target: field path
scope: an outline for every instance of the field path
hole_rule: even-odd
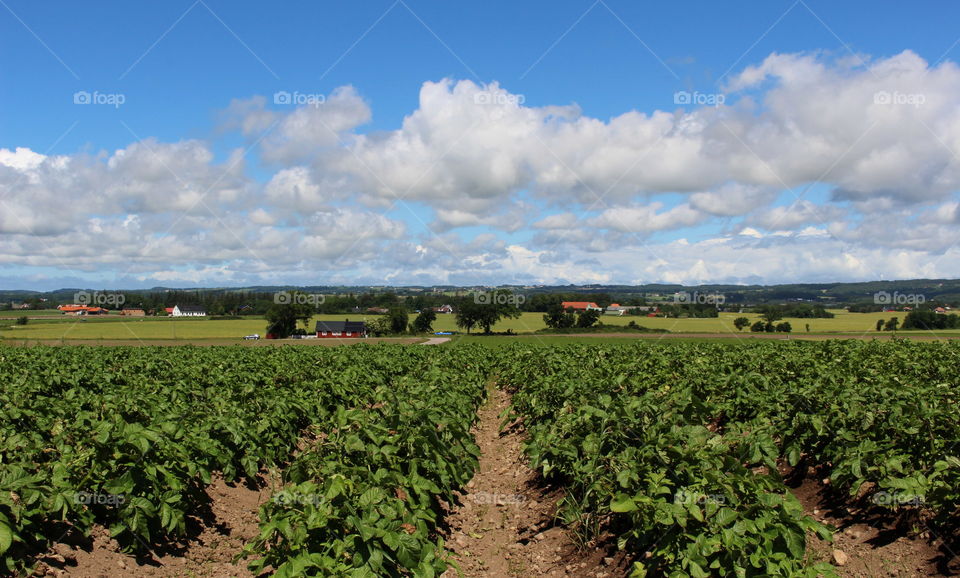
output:
[[[500,432],[501,414],[509,405],[510,395],[492,386],[489,398],[478,413],[480,419],[474,427],[474,434],[482,452],[478,471],[468,485],[459,505],[447,516],[450,532],[447,544],[466,577],[551,576],[623,576],[626,572],[604,565],[602,561],[613,562],[601,550],[594,550],[587,554],[579,553],[565,530],[555,524],[556,503],[562,494],[556,490],[545,489],[537,481],[537,474],[528,467],[520,445],[523,439],[522,429],[515,424]],[[443,576],[449,578],[457,576],[457,572],[451,568]]]
[[[421,343],[421,345],[439,345],[447,342],[452,339],[445,337],[440,337],[438,338],[430,338],[426,341]]]

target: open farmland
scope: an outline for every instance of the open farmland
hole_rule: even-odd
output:
[[[188,554],[199,533],[218,531],[216,495],[227,485],[256,488],[265,497],[248,507],[255,531],[222,555],[221,574],[244,575],[266,571],[278,576],[438,575],[454,564],[472,575],[624,575],[645,576],[876,575],[881,559],[896,557],[900,575],[926,575],[955,570],[956,524],[960,502],[960,393],[960,349],[954,343],[761,341],[733,348],[723,344],[646,342],[545,346],[528,343],[493,349],[463,343],[440,347],[384,345],[337,348],[144,347],[0,348],[0,370],[6,386],[0,395],[0,554],[7,569],[23,573],[35,565],[85,574],[98,558],[157,577],[214,571]],[[881,544],[854,543],[845,529],[866,524],[895,538]],[[112,537],[110,549],[90,537],[104,533]],[[830,516],[818,500],[830,500]]]
[[[0,329],[0,339],[13,341],[34,340],[91,340],[124,341],[134,344],[140,341],[169,340],[189,342],[203,340],[238,340],[249,333],[265,334],[266,321],[261,317],[247,317],[232,320],[176,318],[167,317],[126,318],[112,316],[82,318],[61,316],[32,321],[27,326],[10,326]],[[733,319],[742,316],[754,321],[760,318],[755,314],[722,313],[716,318],[673,318],[625,316],[602,316],[601,322],[608,325],[624,326],[631,322],[653,329],[665,329],[672,333],[689,334],[752,336],[749,330],[739,331],[733,326]],[[875,332],[876,321],[899,315],[902,321],[903,313],[851,313],[841,310],[834,310],[836,317],[829,319],[805,319],[787,318],[793,328],[793,336],[833,334],[854,334],[868,337],[889,336],[892,332]],[[530,333],[544,329],[543,314],[526,312],[516,319],[503,319],[491,328],[496,332]],[[345,315],[318,315],[311,320],[308,327],[311,331],[316,321],[373,320],[377,316]],[[960,330],[900,331],[899,334],[923,337],[960,337]],[[432,326],[437,331],[457,331],[454,314],[440,314]]]

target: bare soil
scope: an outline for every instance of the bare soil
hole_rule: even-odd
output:
[[[53,547],[48,555],[43,557],[35,575],[93,578],[121,576],[176,577],[187,576],[225,578],[254,576],[246,567],[246,562],[242,560],[234,565],[233,559],[242,549],[243,545],[258,535],[258,507],[271,496],[273,490],[265,478],[260,478],[255,486],[227,483],[216,477],[206,491],[211,500],[209,510],[190,519],[190,537],[182,544],[165,545],[151,554],[139,556],[123,553],[117,541],[111,538],[106,528],[96,527],[89,538],[65,539]]]
[[[831,543],[812,536],[808,541],[808,554],[815,560],[833,563],[839,575],[845,578],[952,576],[960,575],[960,560],[951,546],[937,535],[917,511],[906,512],[895,518],[887,511],[873,506],[867,501],[839,495],[815,476],[806,476],[791,490],[803,505],[806,513],[819,521],[837,528]]]
[[[628,572],[623,558],[602,548],[579,550],[567,532],[557,524],[555,517],[558,501],[563,495],[561,490],[544,486],[535,472],[528,467],[521,445],[523,434],[518,424],[510,424],[501,432],[501,415],[509,405],[509,394],[492,387],[489,399],[481,409],[473,432],[482,451],[479,469],[461,497],[460,503],[447,516],[449,531],[447,547],[454,552],[454,558],[466,577],[544,576],[591,576],[600,577],[623,576]],[[450,578],[458,575],[455,569],[450,569],[443,576]]]

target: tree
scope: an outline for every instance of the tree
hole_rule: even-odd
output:
[[[762,321],[758,319],[751,327],[751,332],[764,332],[766,329],[766,324]]]
[[[408,313],[403,307],[394,307],[389,309],[387,316],[389,323],[390,331],[393,333],[402,333],[406,332],[408,323]]]
[[[882,319],[878,319],[876,325],[876,331],[882,331],[884,327],[884,320]]]
[[[19,325],[27,325],[29,321],[28,317],[26,316],[21,316],[16,319],[16,324]]]
[[[418,316],[415,319],[413,323],[413,331],[419,333],[429,333],[433,331],[432,324],[436,319],[436,312],[429,308],[427,308],[422,310]]]
[[[734,320],[733,324],[734,324],[738,331],[742,331],[746,327],[750,325],[749,319],[745,317],[739,317]]]
[[[792,332],[792,325],[788,322],[782,322],[776,325],[776,331],[779,332],[788,333]]]
[[[897,317],[893,317],[888,320],[884,326],[884,331],[896,331],[898,327],[899,323],[899,319]]]
[[[268,322],[266,333],[281,338],[289,337],[297,328],[297,322],[302,320],[305,324],[313,317],[313,306],[301,303],[296,299],[292,299],[290,303],[275,303],[267,310],[265,317]]]
[[[522,314],[515,304],[516,300],[510,291],[495,290],[491,292],[474,294],[461,299],[456,314],[456,323],[458,327],[466,329],[468,333],[475,327],[481,327],[485,333],[490,334],[492,326],[502,318],[517,318]]]
[[[960,328],[960,317],[955,314],[947,314],[937,313],[933,310],[927,309],[918,309],[911,312],[907,315],[901,329],[921,329],[926,330],[949,329]]]
[[[554,303],[550,304],[547,310],[547,313],[543,315],[544,322],[549,328],[558,329],[568,328],[573,326],[576,320],[574,314],[563,309],[560,301],[558,298]]]
[[[761,316],[763,320],[769,324],[773,324],[783,318],[782,310],[779,307],[770,305],[772,306],[766,306],[761,309]]]
[[[600,319],[600,311],[594,310],[584,310],[577,315],[576,327],[581,328],[588,328],[594,325]]]
[[[386,316],[381,316],[366,325],[370,334],[377,337],[389,334],[390,332],[390,325],[389,320]]]

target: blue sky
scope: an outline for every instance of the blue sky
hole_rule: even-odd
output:
[[[956,276],[960,131],[958,54],[957,5],[945,2],[882,6],[865,2],[751,2],[730,6],[716,3],[554,2],[291,2],[275,5],[247,2],[77,3],[2,0],[0,9],[0,192],[0,287],[45,289],[65,286],[241,285],[266,282],[315,284],[781,282]],[[275,100],[278,93],[302,98],[300,108]],[[76,104],[76,92],[101,103]]]

